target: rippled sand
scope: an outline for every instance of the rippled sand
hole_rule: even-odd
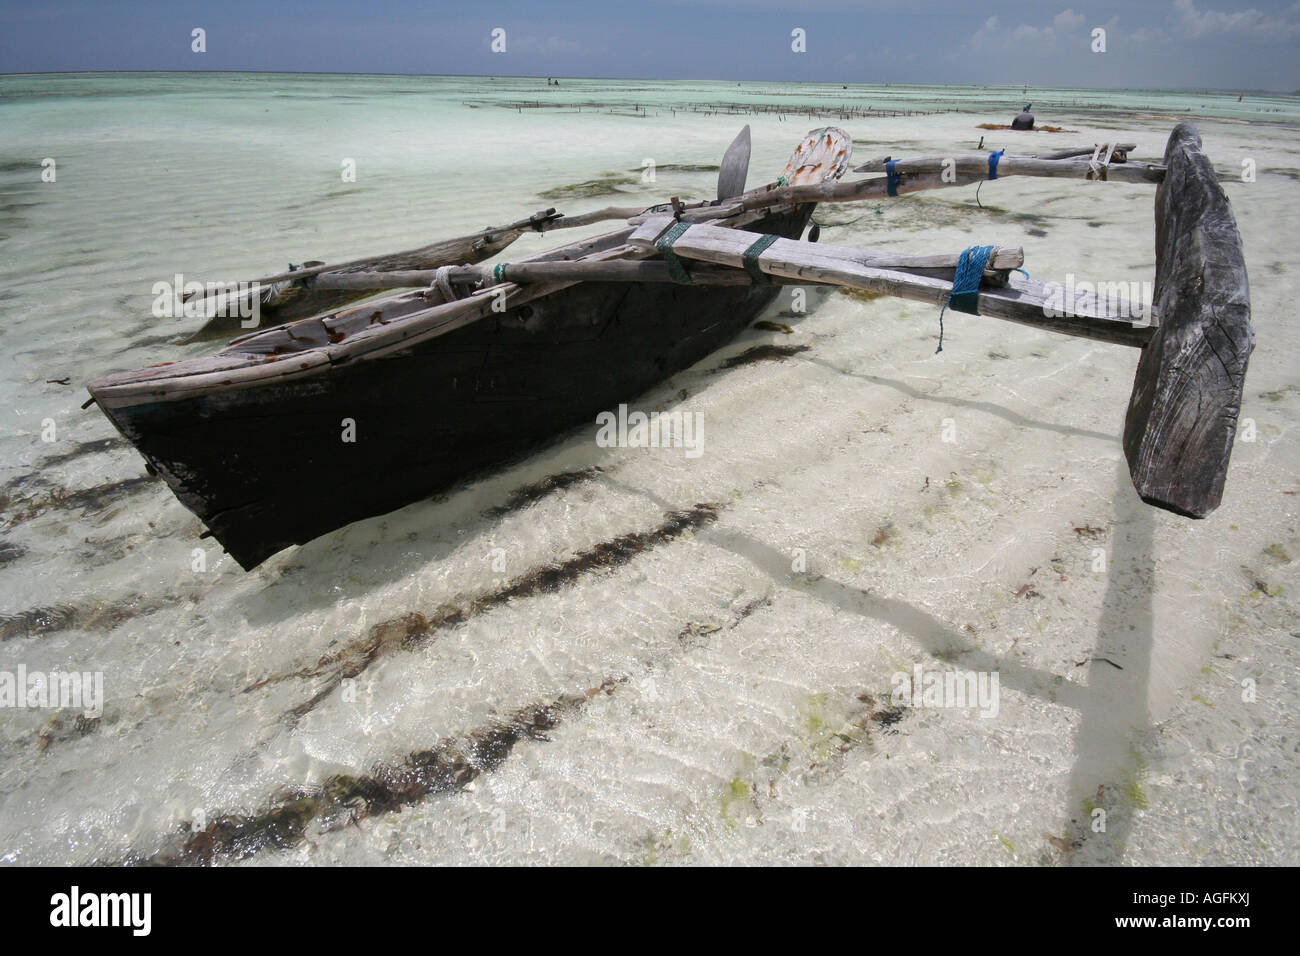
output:
[[[104,713],[0,708],[0,859],[24,863],[156,860],[336,863],[1297,863],[1297,592],[1300,384],[1294,352],[1300,150],[1292,101],[1235,104],[1235,97],[1035,90],[1035,113],[1075,134],[985,132],[976,124],[1009,119],[1020,91],[978,91],[569,83],[554,95],[538,81],[232,77],[0,81],[0,345],[4,345],[0,584],[0,669],[103,671]],[[1226,174],[1254,160],[1257,181],[1227,185],[1245,242],[1257,335],[1242,412],[1256,439],[1237,442],[1223,507],[1198,523],[1143,506],[1129,484],[1119,440],[1137,353],[950,312],[940,355],[936,310],[903,301],[817,292],[801,314],[785,291],[760,328],[632,404],[702,414],[705,451],[598,448],[593,427],[439,498],[346,528],[242,573],[93,410],[80,411],[84,382],[106,372],[210,352],[185,321],[150,318],[151,284],[174,274],[237,279],[295,262],[404,248],[555,205],[565,212],[712,194],[717,160],[742,122],[754,127],[750,186],[774,175],[805,130],[837,121],[854,135],[858,160],[990,145],[1030,153],[1118,138],[1155,160],[1172,125],[1187,114],[1198,120],[1208,154]],[[1148,281],[1154,273],[1152,187],[1016,178],[964,189],[818,211],[824,243],[954,253],[975,242],[1023,246],[1034,278]],[[916,668],[999,674],[997,715],[893,701],[897,677]],[[864,102],[927,115],[837,119],[816,112]],[[524,238],[504,258],[519,258],[557,240]],[[39,182],[43,157],[57,159],[57,183]],[[339,180],[342,159],[357,161],[357,183]],[[657,183],[641,183],[643,159],[656,160]],[[547,107],[504,106],[556,95]]]

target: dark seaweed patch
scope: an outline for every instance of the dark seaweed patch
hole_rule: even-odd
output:
[[[79,605],[69,604],[33,608],[11,615],[0,615],[0,642],[16,638],[30,638],[58,631],[74,629],[103,632],[111,631],[125,621],[154,612],[175,602],[159,600],[148,601],[138,594],[131,594],[111,600],[97,599]]]
[[[728,630],[733,629],[759,609],[770,606],[772,602],[769,597],[761,597],[748,602],[737,611],[725,625],[712,624],[692,621],[682,628],[677,637],[679,643],[684,649],[705,646],[708,637],[723,630],[724,626]]]
[[[880,706],[871,695],[862,695],[857,699],[868,704],[866,719],[870,722],[875,723],[885,734],[894,734],[899,733],[896,726],[906,715],[906,709],[901,706]]]
[[[748,349],[739,355],[729,358],[721,365],[720,369],[728,369],[765,361],[782,361],[787,358],[810,349],[808,345],[779,345],[765,344]]]
[[[1009,210],[995,205],[984,204],[980,207],[963,207],[967,212],[984,213],[1008,219],[1014,222],[1022,223],[1041,228],[1051,225],[1051,218],[1040,214]]]
[[[550,494],[593,479],[604,472],[598,465],[581,470],[558,473],[547,477],[535,483],[513,490],[504,504],[484,511],[486,517],[500,517],[528,506],[544,498]]]
[[[779,748],[759,760],[755,776],[733,777],[723,798],[722,815],[729,820],[728,805],[742,799],[759,819],[764,813],[762,794],[774,801],[779,786],[788,779],[807,784],[820,784],[841,773],[848,755],[858,751],[870,754],[876,752],[881,736],[897,733],[895,727],[908,712],[903,708],[889,705],[870,693],[860,693],[853,699],[832,692],[810,695],[798,726],[798,739],[782,743]]]
[[[584,575],[621,567],[638,555],[656,546],[667,543],[716,520],[719,506],[714,504],[698,504],[689,511],[671,513],[663,524],[649,531],[631,533],[598,545],[561,564],[534,570],[491,596],[486,603],[487,607],[496,606],[510,601],[556,590]]]
[[[62,488],[54,488],[43,496],[3,502],[6,508],[15,507],[5,527],[11,528],[52,510],[70,511],[79,509],[83,516],[103,509],[108,505],[132,494],[159,479],[149,476],[140,476],[99,485],[74,491]]]
[[[105,438],[77,443],[70,450],[54,455],[47,456],[41,463],[45,466],[60,464],[91,454],[102,452],[127,445],[124,439],[113,436]]]
[[[71,724],[66,724],[63,713],[57,713],[51,717],[37,734],[39,748],[43,753],[52,744],[81,738],[97,731],[101,723],[102,717],[90,717],[84,714],[77,714]]]
[[[429,616],[414,612],[374,625],[365,637],[352,641],[341,650],[322,657],[314,666],[266,678],[246,687],[244,693],[292,678],[326,677],[325,685],[309,699],[287,711],[284,718],[292,726],[327,698],[344,679],[356,677],[379,658],[398,651],[415,649],[430,640],[437,632],[462,624],[474,616],[513,601],[551,592],[588,574],[606,572],[625,565],[639,554],[714,522],[720,505],[698,504],[688,511],[669,513],[663,523],[650,531],[634,532],[600,544],[559,564],[537,568],[500,588],[459,604],[443,604]]]
[[[43,168],[39,159],[33,158],[0,161],[0,175],[15,173],[29,173],[32,182],[39,182],[41,173]]]
[[[597,179],[558,187],[543,191],[538,194],[540,198],[550,200],[589,198],[618,194],[625,191],[619,187],[637,183],[640,179],[616,174],[606,174]]]
[[[240,861],[263,851],[289,849],[301,842],[313,823],[326,832],[416,803],[429,796],[462,790],[476,778],[499,767],[520,741],[548,741],[547,733],[599,694],[612,694],[622,679],[608,679],[597,687],[519,709],[494,724],[475,730],[462,739],[444,740],[433,748],[411,753],[401,763],[378,766],[365,776],[334,775],[316,789],[293,789],[282,794],[258,813],[221,815],[199,830],[187,823],[170,846],[151,856],[134,856],[122,861],[127,865],[210,865]]]
[[[4,540],[0,540],[0,567],[6,566],[24,555],[27,550],[23,547]]]
[[[857,301],[870,302],[886,297],[887,293],[847,287],[839,287],[835,292]]]
[[[77,615],[77,610],[70,605],[54,607],[44,607],[31,609],[12,615],[0,615],[0,640],[7,640],[17,637],[28,637],[72,627]]]
[[[660,164],[655,167],[658,172],[716,172],[720,170],[720,166],[716,164]],[[629,171],[634,173],[641,174],[643,169],[638,168]]]

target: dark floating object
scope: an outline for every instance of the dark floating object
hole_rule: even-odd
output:
[[[1011,126],[1012,130],[1029,130],[1033,129],[1034,123],[1034,117],[1030,109],[1032,104],[1027,104],[1022,110],[1012,121]]]

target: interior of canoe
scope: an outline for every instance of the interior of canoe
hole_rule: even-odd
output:
[[[283,355],[340,343],[359,332],[400,320],[414,313],[447,302],[434,288],[387,297],[378,301],[324,315],[301,319],[234,339],[223,352],[250,355]],[[811,131],[795,150],[774,185],[804,185],[839,179],[847,169],[852,149],[851,140],[837,128],[828,127]],[[604,244],[595,248],[589,243],[575,243],[532,257],[524,261],[562,261],[590,257],[608,251]]]

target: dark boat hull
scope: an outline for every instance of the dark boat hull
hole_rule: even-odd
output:
[[[105,410],[113,421],[243,568],[250,569],[285,547],[306,542],[356,520],[382,514],[434,494],[470,474],[513,457],[585,421],[595,427],[595,415],[637,395],[715,351],[742,331],[776,294],[774,287],[696,287],[677,284],[581,283],[434,338],[388,357],[346,363],[305,378],[210,393],[184,400],[150,402]],[[812,213],[812,205],[753,222],[747,230],[798,238]],[[355,441],[343,440],[350,422]]]

